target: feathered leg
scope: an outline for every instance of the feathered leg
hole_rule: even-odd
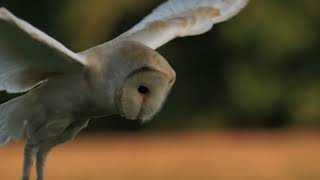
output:
[[[23,171],[22,180],[29,180],[31,172],[32,165],[35,158],[36,150],[37,152],[37,147],[35,145],[27,143],[25,146],[24,152],[24,156]]]
[[[39,148],[39,149],[36,156],[36,166],[37,176],[37,180],[43,180],[44,178],[44,171],[46,160],[50,151],[54,146],[50,147],[43,147]]]
[[[56,146],[65,142],[73,140],[76,135],[84,128],[87,126],[89,120],[84,120],[86,121],[78,121],[73,123],[62,133],[56,137],[49,140],[39,146],[39,150],[37,151],[36,160],[37,180],[44,180],[44,170],[47,157],[50,151]]]

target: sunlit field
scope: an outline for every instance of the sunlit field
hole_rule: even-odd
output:
[[[279,132],[242,132],[191,133],[182,133],[176,134],[172,133],[160,134],[148,133],[119,135],[119,134],[80,136],[72,143],[60,146],[53,151],[48,160],[47,171],[47,180],[181,180],[278,180],[320,180],[320,133],[302,132],[291,132],[287,133]],[[23,147],[21,143],[0,147],[1,162],[0,167],[0,180],[19,180],[22,161],[22,153]]]

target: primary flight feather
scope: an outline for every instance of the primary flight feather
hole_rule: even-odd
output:
[[[214,24],[227,20],[239,13],[247,4],[249,0],[169,0],[161,5],[139,23],[128,31],[110,41],[79,53],[74,53],[52,38],[24,21],[16,17],[4,8],[0,8],[0,89],[12,93],[28,92],[0,106],[0,144],[5,144],[14,139],[19,139],[25,134],[27,138],[27,142],[25,146],[24,161],[22,180],[28,180],[30,175],[32,162],[36,159],[37,180],[44,180],[44,166],[46,158],[51,149],[57,145],[71,140],[85,127],[91,118],[115,114],[119,114],[129,119],[147,121],[151,119],[161,108],[167,96],[175,81],[176,75],[174,71],[166,60],[154,50],[175,38],[202,34],[210,30]]]
[[[177,37],[193,36],[202,34],[210,30],[214,24],[230,19],[242,10],[250,0],[172,0],[164,3],[157,8],[139,23],[127,32],[115,39],[128,39],[140,42],[147,46],[151,47],[152,49],[156,49],[168,42]]]

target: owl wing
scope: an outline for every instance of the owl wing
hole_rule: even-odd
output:
[[[63,73],[70,73],[82,69],[85,65],[85,59],[74,53],[52,38],[47,35],[26,22],[16,17],[4,8],[0,8],[0,90],[5,90],[10,93],[15,93],[28,91],[37,85],[47,80],[52,76]]]
[[[240,12],[247,4],[250,0],[169,0],[158,7],[149,15],[131,29],[112,41],[131,40],[137,41],[146,45],[153,49],[155,49],[165,44],[174,38],[181,37],[199,35],[204,33],[210,30],[214,24],[228,20]]]

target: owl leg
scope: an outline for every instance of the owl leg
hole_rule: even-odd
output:
[[[69,126],[70,127],[67,127],[65,131],[55,139],[55,144],[59,144],[64,143],[70,141],[71,141],[78,135],[80,131],[86,127],[87,127],[89,120],[90,119],[85,119],[87,120],[82,120],[76,121]]]
[[[54,146],[45,146],[47,147],[43,147],[39,148],[39,149],[36,156],[36,166],[37,176],[37,180],[43,180],[44,178],[44,171],[46,160],[50,151]]]
[[[51,139],[47,141],[39,146],[39,150],[37,151],[36,160],[36,162],[37,180],[44,180],[44,171],[46,160],[50,151],[56,146],[60,144],[64,143],[73,139],[81,130],[87,126],[89,120],[84,120],[86,121],[81,121],[72,123],[69,127],[67,127],[65,131],[54,138]]]
[[[68,131],[65,131],[64,137],[68,142],[68,140],[72,140],[76,137],[75,136],[79,134],[81,130],[87,127],[90,120],[91,119],[82,119],[84,120],[80,120],[71,125],[67,130]]]
[[[31,172],[32,165],[34,160],[37,149],[37,147],[35,145],[27,143],[25,146],[24,151],[24,156],[23,171],[22,180],[29,180]]]

